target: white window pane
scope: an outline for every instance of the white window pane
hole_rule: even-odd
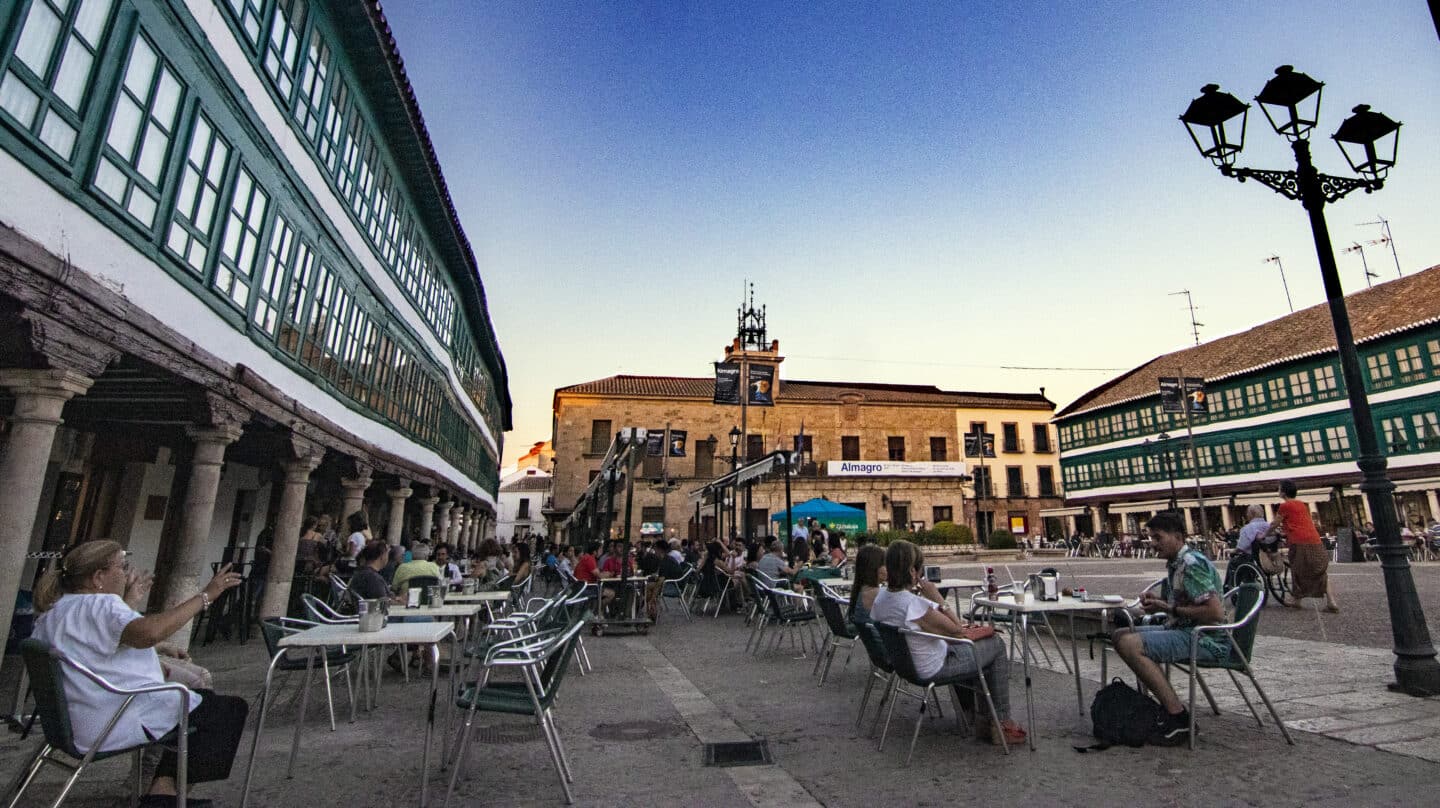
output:
[[[231,291],[230,297],[239,307],[244,308],[248,300],[248,296],[249,290],[247,286],[242,283],[237,283]]]
[[[139,158],[137,162],[137,168],[141,175],[154,184],[158,185],[168,143],[168,138],[153,122],[147,129]]]
[[[73,111],[79,112],[87,88],[94,56],[76,37],[71,37],[63,56],[60,69],[55,81],[54,92]]]
[[[261,228],[268,200],[265,194],[257,189],[254,203],[251,208],[248,221],[250,228],[258,232]]]
[[[227,223],[226,230],[222,246],[222,252],[233,260],[237,254],[239,241],[241,236],[242,224],[238,218],[232,215]]]
[[[147,227],[153,225],[156,206],[156,201],[149,194],[136,186],[132,191],[130,203],[127,208],[132,215]]]
[[[188,261],[192,267],[198,271],[202,271],[208,254],[208,250],[204,243],[195,239],[191,245],[191,252]]]
[[[236,262],[239,270],[247,277],[252,269],[254,260],[256,241],[253,237],[247,236],[242,239],[241,249],[241,253]]]
[[[176,205],[181,214],[188,218],[192,213],[199,182],[199,177],[192,167],[187,166],[182,179],[182,184],[177,197]]]
[[[69,161],[76,138],[76,129],[53,111],[48,112],[40,131],[40,139],[64,159]]]
[[[132,99],[122,93],[117,104],[107,140],[108,144],[128,160],[133,156],[134,147],[139,131],[142,112]]]
[[[122,201],[126,185],[126,180],[124,175],[113,163],[108,157],[101,160],[98,165],[95,184],[98,189],[117,203]]]
[[[181,256],[186,256],[186,247],[190,239],[188,233],[179,225],[173,222],[170,226],[166,244],[170,249]]]
[[[98,45],[101,33],[113,7],[113,0],[83,0],[81,8],[77,14],[75,21],[75,29],[85,40],[93,46]]]
[[[125,79],[124,84],[134,95],[140,98],[148,98],[151,84],[157,62],[157,56],[146,40],[138,36],[135,41]]]
[[[33,124],[39,103],[39,97],[25,85],[13,72],[7,71],[3,81],[0,81],[0,105],[27,129]]]
[[[15,52],[16,57],[30,68],[37,76],[44,78],[61,29],[61,19],[42,2],[33,2],[24,24]]]
[[[212,130],[203,115],[196,115],[193,127],[189,152],[189,160],[199,166],[203,166],[206,153],[210,148]]]
[[[207,174],[207,178],[211,184],[219,186],[223,177],[224,170],[228,157],[228,146],[221,140],[217,138],[212,142],[210,158],[211,160]]]
[[[153,106],[153,117],[168,131],[173,131],[177,111],[181,94],[181,86],[172,72],[167,69],[162,72]]]
[[[201,194],[200,205],[195,217],[194,223],[196,227],[208,233],[212,222],[217,197],[215,192],[207,186]]]
[[[228,289],[234,280],[229,270],[222,266],[217,267],[214,283],[215,287],[224,290]]]

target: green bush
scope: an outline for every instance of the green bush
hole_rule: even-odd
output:
[[[988,549],[996,550],[1001,549],[1016,549],[1017,545],[1016,539],[1014,535],[1008,531],[1003,529],[996,529],[990,534],[987,546]]]
[[[974,540],[973,532],[969,526],[956,524],[948,521],[942,521],[935,524],[929,532],[934,544],[972,544]]]

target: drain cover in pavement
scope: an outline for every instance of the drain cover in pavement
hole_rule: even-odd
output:
[[[637,720],[631,721],[598,724],[588,733],[593,737],[603,740],[625,742],[649,740],[672,737],[682,734],[686,730],[674,724],[656,721]]]
[[[704,765],[716,767],[767,765],[773,763],[767,741],[732,742],[704,744]]]

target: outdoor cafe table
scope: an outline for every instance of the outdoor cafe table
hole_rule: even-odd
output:
[[[445,603],[467,604],[474,603],[483,604],[491,620],[495,619],[494,610],[497,604],[503,604],[511,598],[511,592],[507,590],[492,590],[469,593],[450,593],[445,596]]]
[[[420,782],[420,806],[425,808],[428,792],[428,774],[438,695],[439,644],[448,639],[451,644],[451,659],[456,655],[454,625],[447,621],[408,623],[390,623],[376,632],[360,632],[356,624],[337,624],[321,625],[281,638],[278,644],[280,648],[267,669],[264,689],[262,693],[260,714],[252,743],[251,757],[247,766],[242,794],[241,808],[247,807],[259,742],[270,706],[270,692],[276,664],[288,649],[308,649],[306,678],[294,730],[286,778],[293,777],[293,769],[308,701],[310,679],[316,654],[337,646],[358,647],[393,645],[428,645],[431,653],[431,686]],[[449,686],[454,690],[454,669],[452,665]],[[447,747],[450,733],[447,725],[444,741]],[[442,762],[448,755],[448,748],[442,751]],[[453,711],[446,709],[447,722]]]
[[[974,600],[975,605],[1009,612],[1015,619],[1012,627],[1020,634],[1022,646],[1021,655],[1025,681],[1028,735],[1030,750],[1035,750],[1034,711],[1032,684],[1029,666],[1029,643],[1028,616],[1035,614],[1067,614],[1070,622],[1070,639],[1072,647],[1072,669],[1080,715],[1085,715],[1078,657],[1078,648],[1074,623],[1075,613],[1096,612],[1100,614],[1103,632],[1108,624],[1108,614],[1110,610],[1133,604],[1134,600],[1119,602],[1109,602],[1093,599],[1083,601],[1063,594],[1058,601],[981,597]]]
[[[984,581],[969,579],[942,579],[936,583],[937,589],[942,593],[950,592],[955,600],[956,614],[964,614],[966,610],[962,606],[960,600],[960,589],[968,589],[977,590],[985,587]]]

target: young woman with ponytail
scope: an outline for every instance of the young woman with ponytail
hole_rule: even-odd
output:
[[[199,594],[152,616],[139,614],[149,596],[151,576],[130,570],[122,545],[106,539],[75,544],[41,579],[36,588],[37,621],[32,635],[121,688],[131,689],[164,683],[165,679],[155,647],[175,633],[241,580],[226,564]],[[244,699],[201,690],[190,695],[187,771],[189,784],[227,779],[249,709]],[[77,671],[62,665],[63,680],[76,747],[88,752],[125,697],[103,691]],[[137,695],[100,747],[104,751],[130,747],[164,735],[178,725],[176,694],[168,692]],[[169,750],[163,755],[142,807],[175,805],[177,759]],[[204,806],[209,801],[190,799],[189,805]]]

